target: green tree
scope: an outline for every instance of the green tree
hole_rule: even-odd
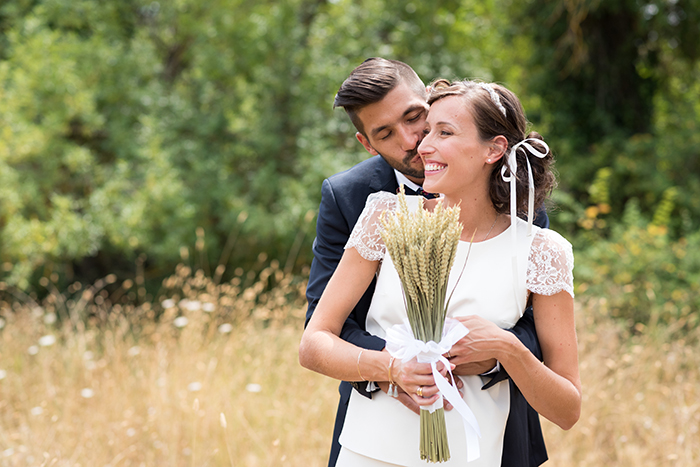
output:
[[[567,0],[559,2],[529,2],[514,9],[517,27],[513,31],[528,37],[532,53],[522,62],[526,68],[526,93],[538,96],[535,121],[546,129],[558,156],[561,187],[570,197],[561,197],[566,211],[577,209],[571,203],[591,204],[590,184],[601,169],[608,168],[613,172],[609,182],[611,218],[619,218],[630,200],[637,199],[644,215],[650,217],[666,190],[674,186],[690,196],[678,203],[673,227],[677,237],[698,228],[699,223],[682,221],[698,217],[700,213],[690,200],[698,197],[699,176],[685,169],[697,165],[698,147],[695,137],[680,139],[679,135],[697,134],[699,90],[694,85],[700,51],[699,2],[692,0],[639,2],[635,0]]]
[[[349,71],[367,57],[379,55],[401,59],[415,65],[426,81],[438,76],[457,77],[489,75],[477,47],[463,47],[468,41],[485,43],[486,22],[474,29],[459,25],[482,6],[477,2],[443,0],[429,4],[368,0],[361,2],[308,0],[248,2],[233,0],[159,2],[78,0],[17,0],[0,6],[0,91],[4,105],[0,111],[0,256],[9,280],[26,288],[33,278],[57,272],[69,279],[93,280],[97,275],[133,269],[135,260],[143,261],[148,275],[155,278],[170,273],[186,248],[190,260],[211,273],[216,264],[249,267],[262,251],[291,269],[308,263],[321,179],[368,157],[352,138],[353,131],[343,112],[330,108],[334,93]]]

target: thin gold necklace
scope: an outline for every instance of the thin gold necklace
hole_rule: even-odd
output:
[[[500,215],[500,213],[497,213],[496,218],[495,218],[493,223],[486,235],[482,240],[482,242],[486,240],[489,236],[495,226],[496,222]]]

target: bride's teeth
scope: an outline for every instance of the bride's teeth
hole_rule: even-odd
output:
[[[447,166],[432,163],[426,165],[425,168],[426,171],[437,171],[442,169],[446,167]]]

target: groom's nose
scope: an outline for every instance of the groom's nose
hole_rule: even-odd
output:
[[[421,140],[423,134],[422,130],[418,131],[414,128],[410,126],[401,125],[399,129],[399,133],[400,139],[401,149],[406,152],[412,151],[416,149]]]

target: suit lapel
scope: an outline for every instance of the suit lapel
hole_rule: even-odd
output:
[[[394,170],[381,156],[374,156],[377,160],[375,165],[375,169],[369,182],[369,187],[373,192],[384,191],[395,193],[398,187]]]

